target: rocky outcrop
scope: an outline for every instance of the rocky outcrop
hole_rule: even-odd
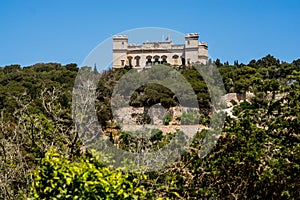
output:
[[[250,102],[252,97],[254,97],[254,94],[250,92],[246,92],[246,94],[233,93],[229,93],[223,96],[221,100],[225,102],[227,106],[227,107],[231,107],[234,106],[232,102],[234,101],[235,102],[238,104],[239,103],[246,100],[246,101]]]

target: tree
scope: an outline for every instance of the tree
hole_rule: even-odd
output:
[[[219,58],[217,58],[214,63],[216,63],[214,64],[218,67],[220,67],[224,64],[221,63]]]
[[[257,61],[257,65],[261,67],[277,66],[281,65],[280,64],[280,63],[279,59],[277,59],[273,56],[269,54],[268,55],[262,58]]]

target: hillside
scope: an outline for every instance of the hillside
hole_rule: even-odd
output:
[[[226,93],[224,97],[231,113],[226,116],[221,135],[213,149],[204,158],[199,153],[205,136],[210,137],[214,132],[208,129],[213,116],[210,94],[203,78],[196,69],[187,67],[175,68],[190,84],[196,95],[199,111],[192,114],[179,109],[180,104],[179,100],[170,89],[157,84],[148,84],[136,89],[130,98],[130,105],[124,110],[117,110],[118,116],[123,120],[115,120],[110,102],[114,87],[130,69],[109,70],[99,73],[85,67],[99,78],[96,92],[95,109],[105,138],[118,148],[135,153],[157,151],[181,134],[175,127],[179,125],[196,125],[199,129],[192,143],[178,159],[160,170],[142,173],[134,173],[106,166],[105,156],[85,147],[72,120],[72,93],[75,79],[79,69],[76,64],[42,63],[24,67],[17,65],[0,67],[0,106],[1,112],[0,129],[0,199],[50,199],[55,197],[59,199],[134,199],[202,199],[206,198],[227,199],[297,199],[300,195],[300,111],[300,58],[290,63],[279,61],[270,54],[258,60],[251,60],[247,65],[236,62],[232,66],[227,62],[223,63],[218,59],[214,61],[222,77]],[[136,124],[142,127],[156,125],[147,138],[132,133],[137,130],[124,129],[121,122],[125,122],[130,125]],[[185,100],[189,101],[188,94]]]

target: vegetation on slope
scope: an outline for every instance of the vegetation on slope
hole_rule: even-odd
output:
[[[226,92],[244,93],[248,91],[253,92],[255,96],[250,103],[246,102],[236,105],[233,112],[237,119],[226,118],[222,135],[213,150],[204,159],[197,156],[207,130],[197,133],[192,145],[182,157],[163,170],[143,174],[127,173],[105,166],[94,157],[98,157],[92,152],[84,150],[71,118],[71,99],[73,85],[78,69],[75,64],[62,65],[55,63],[38,64],[21,68],[18,64],[0,68],[0,106],[1,110],[0,131],[0,199],[34,198],[55,199],[103,199],[138,198],[155,199],[159,198],[179,199],[222,198],[237,199],[295,199],[299,197],[300,178],[300,125],[300,60],[296,60],[291,63],[281,62],[269,54],[262,59],[250,61],[247,65],[236,62],[232,66],[217,59],[215,62],[222,76]],[[109,106],[109,101],[115,84],[128,70],[109,70],[99,74],[101,78],[98,84],[96,106],[99,120],[104,128],[112,127],[111,121],[112,115]],[[166,108],[178,104],[174,94],[166,88],[155,85],[139,87],[132,99],[132,106],[141,106],[145,107],[160,103]],[[190,82],[196,94],[202,112],[209,118],[210,101],[206,86],[200,74],[193,68],[177,69]],[[156,150],[172,139],[172,135],[163,135],[158,129],[148,141],[150,147]],[[119,130],[119,147],[128,150],[137,139],[128,133]]]

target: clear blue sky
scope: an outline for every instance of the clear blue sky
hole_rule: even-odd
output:
[[[180,0],[165,1],[161,0],[143,1],[124,0],[120,1],[82,0],[0,0],[0,66],[11,64],[19,64],[25,66],[40,62],[76,63],[81,64],[90,51],[98,44],[106,38],[123,31],[130,29],[142,27],[160,27],[173,29],[183,33],[200,32],[200,40],[208,43],[210,56],[214,59],[219,58],[224,62],[238,60],[246,64],[252,59],[257,59],[269,54],[288,62],[300,58],[300,1],[296,0],[226,0]]]

